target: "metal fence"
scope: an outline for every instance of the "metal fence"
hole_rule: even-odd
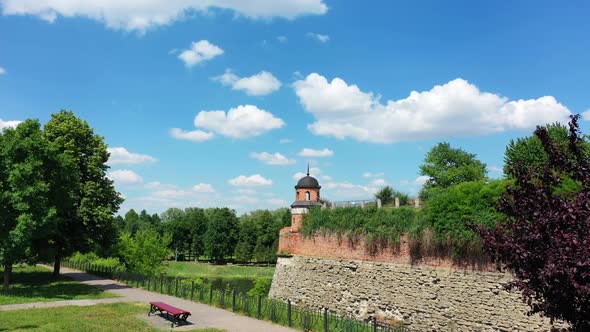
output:
[[[130,287],[136,287],[193,301],[211,305],[251,317],[306,331],[341,332],[405,332],[410,330],[403,326],[388,326],[380,323],[374,318],[367,321],[359,321],[349,317],[340,316],[326,308],[320,308],[314,310],[294,305],[291,301],[284,302],[261,296],[251,296],[233,289],[216,289],[209,285],[204,285],[196,280],[189,278],[165,276],[166,275],[150,276],[128,272],[83,262],[74,262],[63,260],[61,266],[75,269],[116,280],[126,284]]]

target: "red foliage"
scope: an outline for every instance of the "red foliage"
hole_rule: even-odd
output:
[[[537,172],[525,172],[525,168],[515,169],[515,185],[507,187],[507,193],[500,198],[499,210],[508,216],[507,222],[498,225],[493,229],[479,229],[487,251],[496,259],[502,262],[516,277],[511,286],[523,291],[524,300],[532,308],[531,313],[539,313],[552,319],[559,319],[570,323],[573,331],[590,331],[590,162],[579,133],[578,123],[579,115],[572,117],[568,136],[569,142],[568,151],[561,151],[553,144],[544,127],[537,127],[535,134],[541,141],[550,158],[550,164]],[[555,188],[560,184],[565,175],[581,184],[581,191],[566,195],[555,195]]]

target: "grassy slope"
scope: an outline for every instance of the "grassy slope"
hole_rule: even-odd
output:
[[[11,287],[7,293],[0,292],[0,305],[35,302],[43,302],[78,299],[92,299],[116,297],[113,293],[103,291],[97,288],[74,281],[69,278],[62,276],[57,278],[53,278],[51,271],[46,268],[38,266],[24,266],[14,268]],[[0,273],[4,273],[1,268]]]
[[[243,278],[272,277],[274,273],[274,267],[260,267],[248,266],[226,265],[213,265],[205,263],[179,262],[169,262],[166,271],[167,274],[173,276],[195,277],[208,278]]]
[[[71,306],[65,307],[38,309],[31,309],[20,311],[0,311],[0,331],[10,331],[15,330],[59,332],[64,331],[91,331],[106,332],[110,331],[114,332],[125,331],[161,331],[151,326],[135,316],[139,314],[146,314],[148,310],[146,304],[134,303],[116,303],[110,304],[82,307]],[[196,331],[204,332],[214,332],[222,330],[210,329]]]

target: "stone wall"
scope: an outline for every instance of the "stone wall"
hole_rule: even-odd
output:
[[[271,298],[290,300],[298,305],[313,308],[326,307],[343,315],[348,314],[360,319],[366,319],[372,316],[386,322],[401,321],[413,330],[420,331],[547,331],[550,327],[548,320],[537,316],[527,316],[528,307],[522,302],[519,294],[505,291],[502,286],[511,280],[510,274],[491,272],[483,272],[379,262],[344,259],[333,259],[294,255],[288,258],[283,256],[278,260],[270,293]]]

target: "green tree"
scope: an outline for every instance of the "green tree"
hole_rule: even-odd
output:
[[[204,236],[207,229],[208,221],[207,217],[203,209],[197,208],[186,208],[184,217],[187,221],[190,226],[190,242],[188,248],[197,261],[200,255],[204,254]]]
[[[55,152],[51,151],[44,137],[38,121],[28,120],[18,125],[16,129],[7,129],[0,134],[0,261],[4,267],[4,278],[3,289],[8,289],[11,277],[13,264],[23,261],[35,261],[33,246],[37,242],[46,238],[48,230],[56,221],[56,211],[52,194],[55,189],[52,175],[60,179],[64,169],[60,167],[59,160],[55,158]]]
[[[447,248],[440,248],[436,250],[449,250],[452,257],[459,258],[484,258],[483,249],[479,236],[472,230],[471,225],[495,225],[497,221],[502,220],[504,215],[496,211],[496,205],[501,194],[505,191],[506,180],[493,180],[491,181],[480,181],[464,182],[445,189],[435,188],[431,193],[431,197],[426,208],[426,223],[433,232],[435,241]]]
[[[375,194],[375,199],[380,199],[382,204],[387,204],[393,201],[394,197],[393,196],[393,188],[389,186],[386,186],[382,188]]]
[[[504,160],[504,172],[507,176],[511,176],[521,170],[534,171],[540,171],[542,167],[546,166],[549,160],[549,156],[545,151],[540,140],[536,135],[529,136],[510,141],[506,148]],[[558,123],[554,123],[546,127],[549,135],[553,142],[555,147],[562,151],[567,150],[568,142],[567,136],[568,132],[566,127]]]
[[[207,230],[204,235],[204,247],[206,254],[209,258],[221,263],[227,257],[234,253],[236,243],[237,229],[238,223],[235,211],[228,208],[215,208],[207,210],[209,219]]]
[[[467,152],[459,148],[452,148],[448,142],[442,142],[433,147],[427,154],[423,163],[420,167],[420,174],[429,177],[424,186],[426,190],[437,187],[440,188],[447,188],[463,182],[476,181],[480,181],[486,179],[487,172],[485,164],[476,159],[476,155]]]
[[[168,256],[168,244],[170,241],[170,236],[162,236],[154,230],[141,230],[133,238],[129,233],[125,233],[121,236],[119,245],[120,251],[120,255],[130,271],[149,275],[153,275],[162,271],[164,267],[161,263]]]
[[[238,242],[235,251],[235,256],[237,261],[244,262],[250,262],[253,258],[253,251],[256,244],[257,234],[257,230],[256,226],[255,221],[250,214],[245,214],[239,217],[239,223]]]
[[[124,217],[125,222],[124,231],[129,233],[133,238],[140,228],[140,220],[139,216],[135,210],[134,209],[130,209],[125,215],[125,219]]]
[[[77,251],[86,252],[96,247],[105,247],[113,244],[116,238],[116,228],[114,224],[114,216],[123,200],[114,187],[114,183],[107,176],[109,154],[103,137],[96,134],[87,122],[75,116],[73,112],[64,110],[52,115],[51,119],[44,127],[45,136],[51,145],[63,159],[71,161],[73,165],[68,185],[62,187],[62,197],[69,198],[57,206],[57,222],[54,226],[49,237],[50,246],[54,254],[54,275],[59,274],[61,258],[66,257]]]

